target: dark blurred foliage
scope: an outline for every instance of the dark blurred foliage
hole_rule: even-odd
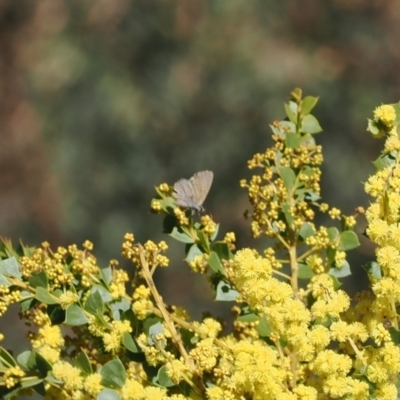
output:
[[[132,1],[90,0],[1,0],[0,5],[0,93],[1,171],[0,218],[1,234],[36,246],[46,239],[54,246],[93,240],[96,252],[104,266],[109,258],[118,258],[123,234],[133,231],[139,241],[164,238],[161,232],[162,220],[149,212],[150,200],[154,192],[153,186],[162,182],[172,183],[199,170],[210,169],[215,173],[214,184],[205,205],[224,232],[235,230],[239,246],[263,246],[263,240],[254,243],[242,215],[248,204],[245,191],[239,188],[238,179],[250,176],[245,164],[253,153],[264,150],[270,142],[269,122],[284,117],[283,105],[293,87],[301,87],[306,94],[321,96],[315,113],[325,131],[316,138],[324,145],[326,162],[323,171],[323,194],[325,200],[351,214],[356,206],[369,204],[361,184],[373,170],[371,162],[379,153],[384,142],[371,139],[366,132],[366,119],[377,104],[399,101],[400,31],[400,3],[369,0],[296,1],[248,0],[140,0]],[[187,305],[197,318],[210,296],[207,283],[187,271],[182,262],[184,248],[174,244],[171,250],[172,267],[160,280],[164,297],[174,303]],[[353,271],[357,280],[364,275],[360,266],[374,254],[366,239],[360,251],[352,253]]]

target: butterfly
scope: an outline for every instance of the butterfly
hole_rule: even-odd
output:
[[[206,170],[195,173],[190,179],[181,179],[174,184],[174,196],[176,199],[176,204],[183,207],[194,209],[201,213],[204,209],[202,205],[211,187],[213,179],[213,172]]]

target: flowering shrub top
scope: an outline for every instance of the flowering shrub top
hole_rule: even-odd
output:
[[[38,248],[22,247],[16,251],[7,240],[3,241],[0,268],[0,313],[4,314],[11,303],[20,302],[21,316],[38,329],[28,335],[32,348],[16,356],[0,347],[0,393],[5,400],[35,391],[49,399],[142,399],[277,400],[346,398],[351,399],[396,399],[400,367],[399,332],[397,307],[400,302],[400,141],[399,136],[400,106],[384,105],[376,109],[367,127],[374,137],[386,137],[383,153],[375,163],[378,171],[365,183],[365,190],[374,199],[365,214],[368,221],[367,236],[377,244],[376,259],[365,266],[371,283],[370,290],[356,295],[353,299],[341,289],[339,280],[351,274],[346,252],[360,245],[354,230],[357,216],[364,211],[359,207],[354,215],[346,216],[338,209],[322,202],[320,191],[322,149],[313,136],[322,130],[317,120],[311,113],[318,99],[310,96],[303,98],[301,90],[295,89],[285,108],[287,119],[271,124],[273,146],[253,156],[247,165],[255,173],[248,181],[242,180],[240,185],[248,191],[251,208],[247,213],[254,238],[267,237],[268,244],[261,254],[251,248],[236,249],[234,232],[227,232],[223,238],[218,240],[219,226],[208,214],[199,215],[176,204],[172,186],[164,183],[156,188],[157,194],[150,204],[153,211],[164,215],[164,232],[185,245],[185,260],[194,273],[208,276],[216,301],[232,301],[235,320],[228,333],[223,333],[221,323],[210,316],[194,322],[182,307],[165,304],[153,280],[156,269],[169,266],[166,242],[137,244],[133,234],[125,234],[122,255],[133,263],[132,274],[119,269],[116,260],[101,270],[92,252],[92,244],[86,241],[81,250],[74,245],[52,251],[47,242]],[[325,213],[333,221],[328,227],[315,222],[319,213]],[[62,326],[69,326],[72,333],[66,333]]]

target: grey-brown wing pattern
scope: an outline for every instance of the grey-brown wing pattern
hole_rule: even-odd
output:
[[[190,180],[192,184],[194,199],[195,202],[200,206],[203,204],[210,190],[213,179],[213,172],[209,171],[201,171],[193,175],[193,176]]]
[[[203,209],[202,205],[210,189],[212,183],[213,177],[213,173],[210,171],[200,171],[192,176],[189,180],[185,179],[181,179],[174,184],[174,195],[177,201],[177,204],[184,207],[196,209],[198,211],[202,211]]]
[[[190,180],[186,179],[181,179],[175,183],[174,186],[174,195],[177,201],[176,202],[178,205],[186,207],[192,207],[188,205],[188,201],[193,202],[193,191],[192,186]]]

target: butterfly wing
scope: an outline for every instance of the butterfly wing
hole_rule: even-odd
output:
[[[175,183],[174,186],[174,196],[176,200],[177,205],[190,208],[193,208],[193,189],[190,180],[185,179],[181,179]]]
[[[204,202],[210,190],[213,179],[213,172],[208,170],[202,171],[194,174],[190,180],[192,188],[193,196],[193,202],[198,206],[196,207],[198,210],[202,209],[202,205]]]
[[[210,171],[201,171],[193,175],[189,180],[185,179],[181,179],[174,184],[174,196],[176,199],[176,204],[183,207],[195,209],[198,211],[202,211],[203,209],[202,205],[210,189],[212,183],[213,177],[213,173]]]

